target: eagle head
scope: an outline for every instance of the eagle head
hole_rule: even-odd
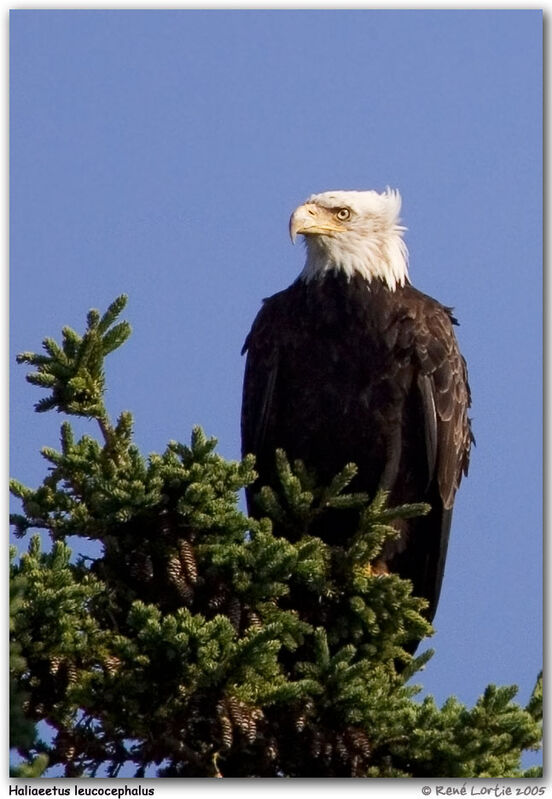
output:
[[[292,213],[289,226],[292,242],[301,233],[304,237],[307,249],[307,257],[301,278],[307,281],[320,278],[330,271],[342,271],[349,279],[355,274],[359,274],[369,282],[375,278],[384,281],[391,290],[408,281],[408,252],[402,236],[405,228],[399,224],[401,201],[399,192],[388,188],[382,194],[375,191],[331,191],[312,195]]]

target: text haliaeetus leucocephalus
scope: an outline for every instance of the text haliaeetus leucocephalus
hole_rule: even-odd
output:
[[[255,454],[259,479],[248,491],[249,513],[258,515],[253,497],[261,485],[276,485],[275,450],[282,447],[290,460],[300,459],[325,483],[351,461],[358,465],[358,473],[350,489],[374,495],[380,488],[389,492],[389,506],[424,501],[432,507],[428,515],[398,522],[400,537],[386,544],[377,567],[411,580],[414,594],[428,599],[427,619],[433,619],[440,593],[454,500],[463,472],[467,473],[472,436],[468,414],[470,395],[465,361],[460,353],[452,325],[456,322],[450,309],[412,287],[408,277],[408,254],[399,220],[400,193],[388,189],[382,194],[372,191],[335,191],[314,195],[295,210],[290,219],[290,238],[303,234],[308,255],[302,272],[292,285],[264,301],[243,348],[247,352],[242,411],[242,451]],[[332,537],[331,524],[312,531],[334,545],[354,531],[356,524],[348,531],[341,520]]]

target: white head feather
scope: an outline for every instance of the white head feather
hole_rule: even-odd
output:
[[[349,278],[358,273],[368,281],[379,277],[392,290],[408,281],[408,251],[403,238],[404,227],[400,223],[401,198],[398,191],[387,188],[385,192],[367,191],[331,191],[313,195],[294,212],[290,221],[290,230],[293,238],[298,233],[303,233],[307,249],[307,257],[301,278],[307,282],[321,277],[329,271],[343,271]],[[319,216],[323,217],[322,224],[309,230],[309,223]],[[349,210],[349,218],[337,218],[337,212]]]

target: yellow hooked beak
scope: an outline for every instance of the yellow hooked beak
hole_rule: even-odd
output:
[[[314,203],[305,203],[297,208],[293,213],[290,219],[289,227],[290,237],[294,244],[298,234],[311,235],[325,235],[333,233],[343,232],[347,228],[336,220],[332,211]]]

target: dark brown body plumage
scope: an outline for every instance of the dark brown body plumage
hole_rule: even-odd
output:
[[[440,592],[455,494],[463,474],[467,472],[472,437],[467,412],[471,401],[465,362],[460,353],[452,326],[454,320],[449,309],[407,284],[392,291],[377,279],[370,283],[358,275],[349,280],[343,274],[332,272],[308,283],[298,279],[287,289],[265,300],[243,348],[247,353],[242,412],[242,452],[256,454],[259,480],[248,492],[249,512],[256,516],[254,495],[262,484],[275,485],[274,450],[281,446],[291,460],[301,458],[323,483],[328,481],[349,462],[355,462],[359,470],[351,489],[374,495],[379,488],[390,492],[390,505],[425,501],[433,508],[427,516],[402,522],[401,536],[382,553],[388,569],[413,582],[415,594],[429,599],[428,619],[433,619]],[[350,532],[341,523],[338,534],[345,538],[355,530],[352,519]],[[327,540],[331,535],[331,525],[316,532]]]

